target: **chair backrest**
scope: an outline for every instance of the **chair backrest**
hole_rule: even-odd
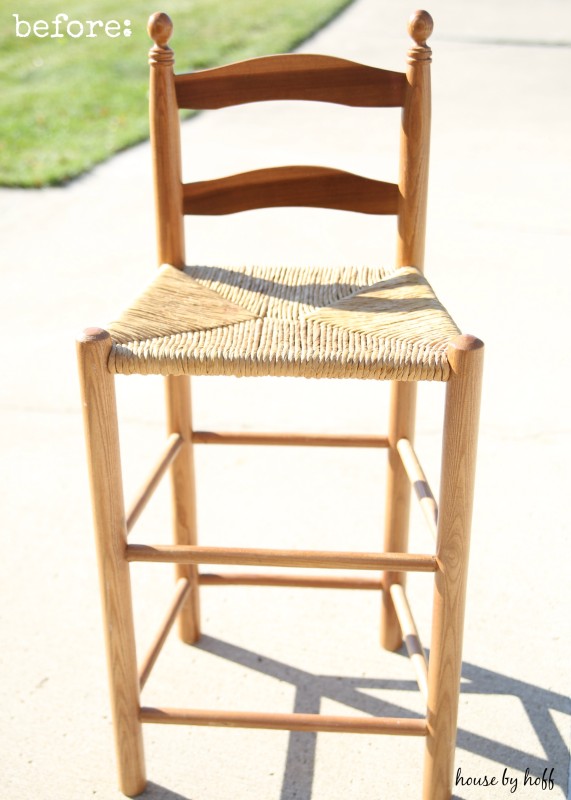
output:
[[[408,30],[415,44],[408,52],[408,67],[406,73],[384,70],[329,56],[294,54],[268,56],[182,75],[173,75],[174,54],[168,44],[174,26],[165,13],[155,13],[149,18],[148,31],[155,44],[149,52],[150,74],[150,124],[155,183],[159,262],[182,268],[185,263],[183,218],[185,214],[223,214],[257,208],[281,206],[305,206],[340,209],[372,214],[395,214],[398,218],[397,266],[423,267],[430,128],[430,72],[431,50],[426,43],[432,31],[432,19],[426,11],[416,11],[409,21]],[[213,180],[182,184],[179,109],[212,109],[258,101],[290,99],[319,101],[366,107],[402,107],[399,184],[388,183],[329,168],[309,166],[267,168]]]

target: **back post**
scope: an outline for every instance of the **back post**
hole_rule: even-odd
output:
[[[179,116],[174,84],[174,54],[168,43],[173,31],[173,24],[167,14],[157,12],[149,18],[147,30],[154,43],[149,52],[150,78],[150,133],[153,164],[156,210],[157,242],[159,264],[167,263],[178,268],[183,268],[185,260],[184,223],[182,211],[182,184]]]
[[[150,129],[155,191],[158,261],[182,269],[185,263],[184,220],[182,209],[182,183],[179,116],[174,83],[174,53],[168,45],[174,27],[168,15],[157,12],[149,18],[147,30],[155,45],[149,50],[150,78]],[[179,433],[183,440],[183,445],[171,467],[171,480],[174,538],[175,544],[192,545],[197,544],[195,478],[192,433],[190,384],[189,376],[168,376],[165,381],[168,434]],[[181,609],[179,620],[179,633],[182,640],[188,643],[196,642],[200,635],[200,620],[198,570],[195,565],[176,565],[176,578],[188,578],[191,585],[188,599]]]
[[[399,191],[397,266],[414,266],[423,272],[424,263],[431,118],[431,91],[430,68],[432,52],[426,43],[433,30],[433,18],[425,11],[416,11],[409,20],[408,31],[415,44],[408,52],[407,89],[402,113]]]
[[[425,11],[416,11],[409,20],[408,31],[415,44],[408,52],[407,89],[402,112],[399,181],[398,233],[396,266],[414,266],[423,272],[425,242],[431,112],[430,77],[431,50],[426,43],[433,30],[432,17]],[[384,550],[388,552],[406,552],[408,544],[410,502],[410,483],[396,447],[399,439],[406,438],[413,444],[416,406],[416,383],[393,382],[391,388],[388,466]],[[390,593],[390,586],[395,583],[405,585],[405,573],[385,572],[383,576],[383,600],[381,630],[381,645],[388,650],[398,650],[402,643],[402,635]]]

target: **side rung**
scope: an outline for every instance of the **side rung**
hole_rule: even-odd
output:
[[[133,544],[126,547],[126,559],[130,561],[189,564],[219,564],[249,566],[290,567],[309,567],[331,569],[348,569],[435,572],[438,568],[436,557],[428,554],[386,553],[365,553],[263,549],[215,547],[208,547],[189,545],[149,545]]]
[[[341,717],[316,714],[243,712],[142,707],[139,716],[142,723],[176,724],[184,725],[249,728],[319,732],[352,733],[419,736],[426,736],[427,728],[426,719],[399,718]]]
[[[140,690],[142,690],[160,653],[168,635],[180,610],[186,599],[191,587],[190,582],[185,578],[180,578],[176,584],[175,591],[170,605],[159,630],[140,667],[139,674],[139,678]]]
[[[416,454],[409,440],[404,438],[397,441],[397,449],[414,491],[426,520],[431,533],[436,538],[438,514],[438,507],[424,472],[419,462]]]
[[[414,668],[419,688],[424,700],[428,701],[428,667],[411,609],[403,586],[395,583],[391,585],[390,592],[409,657]]]
[[[127,532],[130,532],[139,517],[150,499],[165,473],[179,452],[184,440],[179,433],[174,433],[169,436],[165,449],[150,474],[140,490],[135,500],[127,513],[126,520]]]
[[[301,575],[246,573],[222,573],[216,574],[202,573],[198,575],[200,585],[214,585],[259,586],[341,589],[373,590],[380,591],[383,587],[382,580],[378,578],[360,577],[347,577],[343,576],[335,577],[316,575],[305,576]]]
[[[387,436],[372,436],[356,434],[338,435],[316,435],[301,433],[258,433],[229,432],[193,431],[192,436],[193,443],[200,444],[247,445],[313,446],[332,447],[381,448],[389,448],[389,441]]]

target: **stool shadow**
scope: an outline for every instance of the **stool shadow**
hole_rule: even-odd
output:
[[[544,771],[553,769],[553,781],[567,795],[569,750],[552,718],[552,710],[571,715],[571,699],[555,692],[469,663],[463,662],[461,693],[467,694],[511,696],[519,699],[545,753],[545,759],[493,738],[462,729],[458,729],[457,748],[498,763],[502,770],[525,772],[528,767],[531,775],[541,777]],[[417,691],[416,681],[409,680],[379,679],[314,674],[214,637],[203,635],[196,646],[201,650],[278,680],[288,682],[295,687],[294,712],[319,714],[323,699],[330,699],[369,715],[417,718],[421,716],[392,702],[364,693],[366,689]],[[317,733],[291,731],[289,737],[280,800],[311,800],[315,765]],[[150,782],[144,796],[150,800],[191,800]],[[452,800],[464,800],[455,793]],[[407,657],[403,648],[399,654]]]

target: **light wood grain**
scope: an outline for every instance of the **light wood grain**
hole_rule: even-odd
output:
[[[426,736],[426,723],[425,719],[405,718],[384,718],[328,716],[319,714],[290,714],[250,712],[142,707],[141,712],[141,721],[145,723],[173,724],[202,726],[252,728],[314,732],[376,734],[412,736]]]
[[[399,195],[398,185],[375,180],[340,170],[314,166],[287,166],[261,169],[216,179],[183,184],[183,210],[186,215],[219,215],[270,207],[313,207],[342,210],[378,215],[397,214]]]
[[[165,263],[181,269],[185,263],[185,244],[183,224],[180,131],[173,73],[174,55],[168,44],[173,28],[169,15],[158,13],[149,18],[148,31],[155,44],[149,52],[150,74],[150,127],[153,158],[158,252],[158,265]],[[177,458],[171,466],[172,509],[175,544],[197,544],[194,464],[191,437],[191,412],[190,379],[186,376],[170,376],[165,379],[165,385],[168,433],[181,435],[183,445]],[[193,643],[200,637],[200,615],[197,571],[193,565],[177,565],[176,578],[186,578],[192,587],[179,616],[179,634],[184,642]]]
[[[388,436],[371,436],[356,434],[314,434],[281,432],[277,433],[193,431],[192,436],[193,444],[247,445],[333,447],[382,448],[388,448]]]
[[[484,349],[481,341],[472,336],[460,336],[449,346],[448,355],[453,373],[447,385],[442,456],[442,467],[437,546],[437,557],[440,568],[435,578],[432,635],[429,665],[428,730],[424,776],[424,800],[447,800],[451,797],[462,657],[462,645],[466,588],[475,470],[482,370]]]
[[[127,547],[126,555],[128,561],[189,564],[225,564],[229,565],[301,567],[377,570],[388,567],[394,570],[433,572],[437,567],[435,556],[424,554],[392,553],[388,554],[297,550],[188,546],[150,545],[132,544]]]
[[[397,449],[397,442],[402,438],[413,439],[416,404],[416,383],[392,382],[391,388],[389,427],[389,442],[385,514],[384,552],[406,552],[408,545],[408,538],[410,503],[410,483]],[[383,594],[382,601],[381,630],[381,645],[392,652],[398,650],[402,643],[402,634],[390,592],[392,583],[405,584],[405,574],[385,571],[383,581],[386,590]]]
[[[366,107],[383,106],[401,106],[406,88],[404,73],[384,70],[329,56],[305,54],[287,54],[261,57],[175,77],[178,107],[193,109],[212,109],[252,102],[274,100],[311,100]]]
[[[400,200],[398,219],[397,266],[414,266],[423,271],[424,263],[431,118],[431,84],[430,75],[431,51],[423,37],[432,31],[432,21],[428,12],[416,12],[409,26],[409,31],[416,44],[408,51],[407,87],[401,120],[400,159],[399,178]],[[425,29],[421,36],[420,31],[421,24]]]
[[[192,439],[192,429],[190,379],[186,376],[170,376],[165,379],[165,390],[167,413],[167,429],[169,434],[178,433],[184,442],[178,456],[171,466],[172,513],[175,543],[181,545],[197,545],[196,495],[194,457]],[[191,564],[178,564],[175,571],[177,579],[185,578],[189,581],[191,589],[179,617],[179,635],[184,642],[191,644],[200,638],[200,600],[197,567]]]
[[[146,781],[141,725],[138,718],[139,708],[139,695],[129,566],[125,558],[126,539],[127,535],[123,497],[118,427],[113,376],[107,371],[107,361],[111,345],[109,333],[97,328],[90,328],[78,339],[77,346],[88,464],[100,583],[111,702],[120,785],[125,794],[133,796],[144,790]]]
[[[431,113],[430,61],[432,51],[425,43],[432,29],[432,21],[428,12],[418,11],[409,20],[409,32],[416,45],[408,51],[409,63],[406,75],[407,85],[401,118],[398,229],[396,267],[413,266],[423,271],[424,263]],[[385,550],[405,550],[407,546],[410,502],[410,488],[406,472],[396,449],[396,443],[402,437],[413,443],[416,405],[416,385],[406,383],[394,383],[391,388],[391,411],[389,460],[385,522]],[[390,591],[383,593],[383,609],[381,627],[381,640],[384,647],[390,650],[397,650],[403,642]],[[404,577],[385,574],[384,580],[388,590],[393,582],[404,584]]]
[[[166,14],[155,14],[150,18],[148,28],[150,36],[156,35],[157,27],[161,24],[161,33],[155,40],[155,44],[149,52],[150,75],[149,104],[150,133],[154,180],[158,257],[158,264],[168,263],[178,268],[183,268],[185,258],[182,201],[180,131],[173,73],[174,55],[167,43],[172,31],[172,23]]]
[[[359,590],[382,590],[382,582],[380,578],[358,577],[349,577],[345,576],[333,577],[318,575],[306,575],[249,573],[199,573],[199,581],[201,585],[212,586],[228,586],[232,585],[243,586],[287,587],[306,588],[342,589]]]

